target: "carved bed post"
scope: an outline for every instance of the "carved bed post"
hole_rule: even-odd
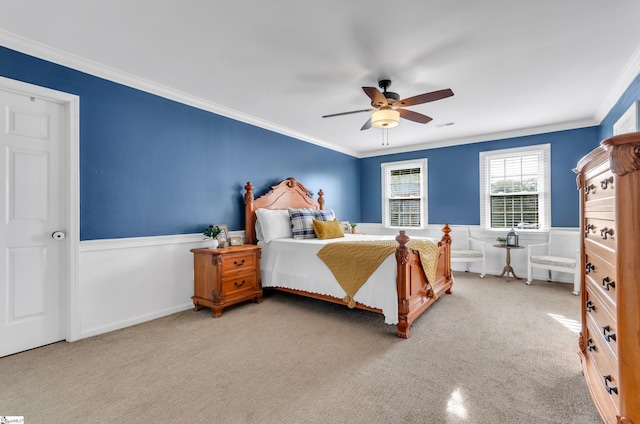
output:
[[[255,244],[256,240],[255,231],[255,226],[253,222],[254,206],[254,196],[252,191],[254,187],[248,181],[244,188],[245,188],[246,192],[244,196],[245,210],[245,243],[250,244]]]
[[[324,209],[324,193],[322,189],[320,189],[318,193],[318,197],[319,209],[322,210]]]
[[[399,235],[395,237],[398,244],[396,251],[397,273],[397,278],[396,282],[398,295],[398,336],[402,338],[409,338],[410,334],[409,332],[410,322],[408,317],[410,310],[410,302],[406,284],[409,277],[409,262],[410,250],[407,245],[410,239],[406,234],[404,230],[400,230]]]
[[[452,280],[451,262],[451,258],[450,254],[451,250],[451,238],[448,234],[452,231],[446,222],[442,230],[443,234],[442,238],[440,243],[448,245],[445,250],[446,253],[445,258],[445,276],[448,281]],[[451,294],[451,287],[446,292],[447,294]]]

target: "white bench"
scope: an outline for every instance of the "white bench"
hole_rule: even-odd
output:
[[[556,230],[550,230],[548,236],[548,242],[544,243],[528,245],[528,277],[526,283],[529,286],[533,280],[532,276],[534,268],[544,269],[548,271],[548,281],[552,281],[552,271],[574,274],[574,286],[572,294],[578,295],[580,291],[580,274],[579,270],[580,258],[580,234],[578,231]]]
[[[469,272],[470,263],[475,262],[479,262],[481,266],[480,278],[484,278],[486,271],[485,260],[486,256],[485,251],[485,242],[475,239],[470,237],[469,227],[461,227],[451,226],[452,230],[450,234],[452,240],[451,251],[451,263],[461,262],[466,263],[466,272]]]

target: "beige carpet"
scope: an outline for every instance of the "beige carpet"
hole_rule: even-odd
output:
[[[527,287],[522,280],[507,282],[497,277],[478,278],[477,274],[456,273],[452,295],[445,295],[414,323],[410,340],[397,339],[394,327],[385,325],[380,315],[281,293],[266,292],[263,304],[248,303],[227,309],[219,319],[212,319],[209,310],[187,311],[133,327],[72,343],[62,342],[0,359],[0,415],[24,415],[26,424],[77,423],[575,423],[601,423],[581,375],[575,327],[579,314],[579,298],[571,295],[571,284],[537,282]]]

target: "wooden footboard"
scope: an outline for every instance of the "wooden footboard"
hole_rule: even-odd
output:
[[[421,264],[419,252],[407,247],[410,238],[402,230],[396,238],[398,245],[396,250],[397,272],[398,312],[398,336],[407,339],[410,335],[409,328],[416,319],[444,293],[450,293],[453,280],[451,272],[450,253],[451,242],[449,225],[445,224],[442,238],[438,243],[439,255],[435,281],[429,283]],[[244,196],[245,208],[245,242],[252,245],[257,242],[255,230],[256,216],[255,211],[259,208],[273,209],[302,208],[322,209],[324,201],[322,189],[318,193],[319,198],[317,202],[305,187],[293,178],[289,178],[272,187],[269,192],[257,199],[254,199],[252,183],[248,182],[245,186],[246,192]],[[343,299],[286,288],[273,288],[278,290],[344,305]],[[383,311],[356,302],[356,308],[381,313]]]
[[[407,338],[411,335],[409,329],[414,320],[437,300],[438,296],[445,293],[450,294],[453,281],[450,263],[450,253],[451,239],[449,235],[450,230],[449,226],[445,224],[442,238],[438,243],[439,254],[436,280],[429,286],[426,276],[421,263],[419,253],[406,246],[410,239],[402,230],[396,238],[399,246],[396,250],[397,272],[398,307],[398,337]]]

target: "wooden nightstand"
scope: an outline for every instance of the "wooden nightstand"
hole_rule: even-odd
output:
[[[206,306],[211,309],[214,317],[221,317],[222,309],[230,305],[252,299],[259,303],[261,302],[263,293],[260,279],[260,264],[261,246],[247,244],[216,249],[191,249],[194,255],[194,296],[192,296],[196,311]]]

